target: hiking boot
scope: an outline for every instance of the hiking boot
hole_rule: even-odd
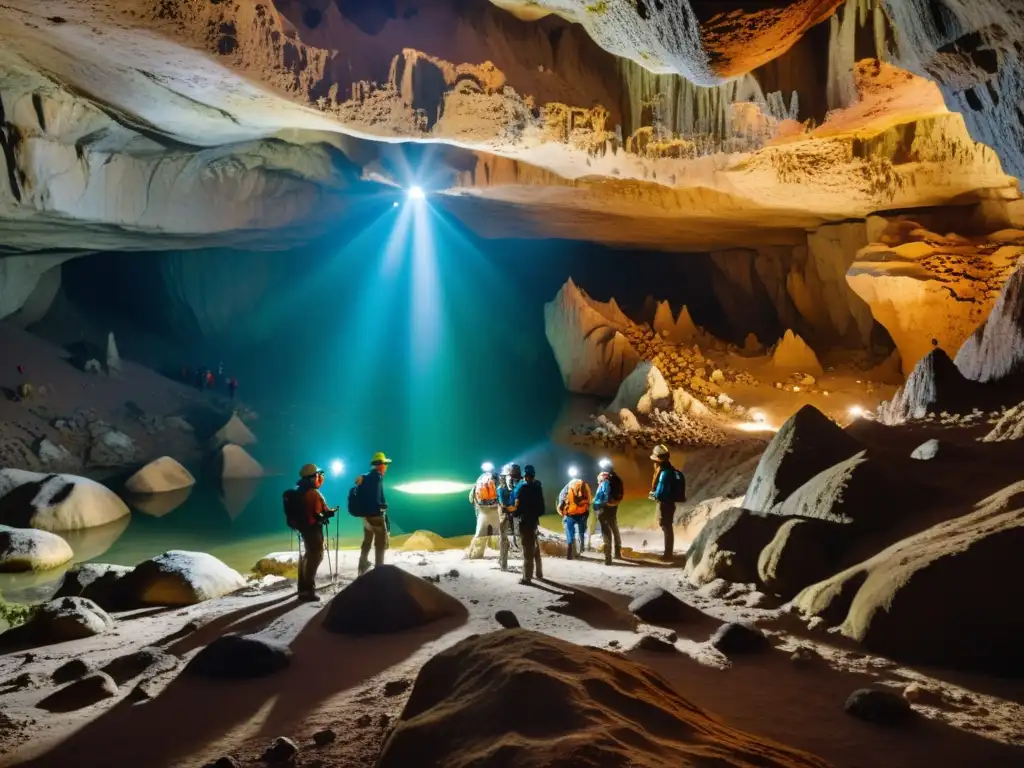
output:
[[[521,585],[530,586],[532,586],[532,579],[531,579],[524,577],[517,582]]]
[[[613,555],[614,559],[623,559],[622,553],[620,549],[619,551],[615,551]]]
[[[303,602],[311,602],[316,603],[321,602],[321,597],[314,593],[298,593],[297,596],[298,601]]]
[[[571,548],[567,551],[566,558],[568,560],[573,560],[574,558],[574,554],[572,549]]]

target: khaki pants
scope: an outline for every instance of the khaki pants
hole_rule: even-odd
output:
[[[520,522],[520,535],[523,552],[524,563],[523,568],[524,579],[528,581],[532,579],[535,571],[538,579],[543,579],[541,553],[537,536],[538,527],[536,523],[532,524]]]
[[[369,553],[372,545],[374,551],[374,565],[378,566],[384,564],[385,552],[388,547],[388,531],[383,515],[377,515],[363,518],[364,535],[358,569],[360,576],[369,569]]]
[[[486,541],[489,526],[497,534],[500,530],[499,509],[496,505],[492,506],[475,505],[477,524],[475,534],[469,545],[467,555],[470,559],[478,559],[483,558],[486,550]]]
[[[315,581],[317,572],[324,556],[324,535],[322,526],[300,528],[299,533],[304,550],[300,560],[298,578],[298,593],[303,594],[313,594],[315,590]]]
[[[499,566],[502,571],[507,571],[508,567],[508,560],[510,548],[510,539],[512,535],[513,523],[513,519],[511,515],[505,511],[501,511],[499,517]]]
[[[664,534],[664,557],[668,558],[672,557],[674,549],[674,531],[673,526],[675,510],[675,503],[670,501],[668,502],[658,502],[658,510],[659,524]]]
[[[600,509],[596,517],[600,527],[604,543],[605,564],[611,565],[613,556],[617,559],[621,557],[622,543],[617,521],[617,506],[608,506]]]

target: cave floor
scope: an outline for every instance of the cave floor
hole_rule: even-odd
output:
[[[107,635],[0,656],[0,682],[28,673],[32,684],[20,690],[0,684],[0,765],[62,766],[199,766],[228,753],[245,765],[258,763],[261,753],[278,735],[292,738],[300,747],[297,764],[372,766],[389,726],[400,713],[410,690],[389,696],[385,684],[414,680],[421,665],[442,649],[472,634],[498,629],[493,617],[500,608],[514,611],[523,626],[583,645],[617,649],[660,672],[681,694],[735,726],[821,756],[840,768],[880,768],[912,765],[1001,766],[1024,765],[1024,683],[934,669],[913,669],[851,647],[838,635],[808,630],[802,621],[780,609],[746,605],[771,600],[736,588],[719,599],[684,582],[678,563],[660,564],[641,557],[606,568],[596,552],[577,562],[545,557],[545,580],[531,587],[519,586],[516,573],[500,573],[492,550],[484,560],[466,561],[460,549],[432,553],[391,552],[388,559],[420,576],[440,576],[440,585],[467,605],[470,617],[464,623],[440,622],[406,633],[362,639],[329,634],[318,626],[323,606],[296,603],[292,584],[269,577],[243,593],[183,609],[148,609],[118,616],[118,627]],[[145,646],[157,646],[179,658],[177,668],[143,683],[152,698],[135,703],[131,691],[138,681],[123,684],[117,697],[68,714],[50,714],[34,706],[56,687],[49,678],[55,668],[75,657],[95,667]],[[294,654],[290,668],[269,677],[241,682],[217,682],[179,674],[185,662],[216,637],[229,632],[253,633],[290,644]],[[672,627],[678,634],[675,655],[631,650],[637,639],[626,606],[633,595],[652,585],[672,590],[706,614],[702,621]],[[866,686],[902,688],[915,681],[938,693],[933,705],[914,704],[923,716],[906,728],[881,728],[849,717],[842,708],[849,693]],[[722,620],[755,620],[772,635],[774,650],[729,661],[705,643]],[[789,659],[798,644],[815,648],[822,660],[805,666]],[[353,578],[357,553],[341,551],[341,581]],[[311,736],[325,727],[335,730],[338,740],[320,749]]]

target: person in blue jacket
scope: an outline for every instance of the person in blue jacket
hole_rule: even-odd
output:
[[[508,558],[510,546],[509,538],[514,534],[514,515],[516,508],[516,495],[518,487],[522,480],[522,472],[519,465],[514,463],[505,465],[502,469],[501,483],[497,491],[497,501],[499,508],[499,566],[502,571],[508,571]]]
[[[654,448],[650,458],[654,462],[655,474],[649,498],[657,502],[658,521],[664,535],[664,559],[671,559],[674,551],[674,531],[673,526],[676,502],[679,496],[685,494],[685,490],[677,487],[677,470],[672,466],[669,448],[664,445],[658,445]]]
[[[614,471],[610,466],[598,475],[598,487],[593,500],[593,505],[604,543],[605,565],[612,565],[613,555],[615,559],[621,559],[621,537],[617,521],[618,506],[621,500],[621,480],[617,483],[615,489],[612,482]]]

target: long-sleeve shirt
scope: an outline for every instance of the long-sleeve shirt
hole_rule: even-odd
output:
[[[379,470],[373,469],[364,476],[360,493],[363,502],[366,506],[366,511],[369,516],[379,515],[387,506],[386,499],[384,493],[383,475]]]
[[[536,526],[540,518],[545,512],[545,505],[541,481],[534,479],[533,481],[521,480],[515,488],[515,497],[517,514],[522,524],[532,526]]]
[[[656,479],[653,494],[655,499],[660,502],[672,502],[674,498],[672,486],[675,470],[670,464],[665,463],[661,468]]]
[[[328,505],[319,490],[311,486],[303,488],[300,486],[298,491],[301,495],[301,501],[303,513],[303,523],[309,527],[314,527],[320,524],[323,516],[329,511]]]
[[[511,510],[515,508],[516,504],[516,492],[519,486],[509,488],[503,484],[497,489],[498,505],[504,510]]]
[[[611,494],[611,488],[609,480],[602,480],[599,484],[593,500],[593,506],[597,508],[605,506],[610,506],[609,501]]]

